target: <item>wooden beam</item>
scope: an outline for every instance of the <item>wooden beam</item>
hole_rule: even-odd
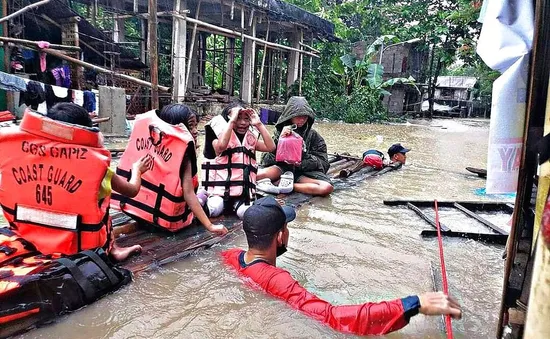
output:
[[[43,0],[38,2],[37,2],[26,6],[19,10],[9,15],[0,18],[0,23],[7,21],[24,13],[32,9],[40,6],[46,4],[52,0]]]
[[[261,67],[260,70],[260,75],[259,79],[257,92],[256,103],[259,103],[261,94],[262,83],[264,71],[266,57],[267,51],[267,46],[268,45],[264,44]],[[265,41],[269,41],[269,36],[270,22],[268,19],[268,22]]]
[[[438,201],[438,207],[454,207],[454,203],[458,203],[472,211],[478,210],[493,211],[497,211],[513,209],[513,205],[504,202],[496,201]],[[407,203],[411,203],[419,207],[433,207],[433,200],[384,200],[383,203],[389,206],[403,206],[407,204]]]
[[[13,38],[4,37],[0,37],[0,41],[6,42],[10,42],[26,44],[32,45],[38,47],[38,42],[29,40]],[[81,51],[80,47],[76,46],[72,46],[57,44],[49,44],[49,48],[73,51]]]
[[[504,235],[508,235],[508,232],[495,225],[489,221],[480,216],[474,212],[468,209],[460,204],[455,202],[453,206],[467,215],[475,219],[479,222],[490,228],[494,231],[500,234]]]
[[[508,236],[500,234],[488,233],[478,233],[464,232],[446,231],[442,231],[441,234],[444,237],[462,238],[471,239],[484,242],[498,244],[502,245],[506,244],[506,239],[507,241]],[[420,233],[422,237],[437,237],[437,230],[424,230]]]
[[[6,73],[10,73],[10,49],[7,43],[4,46],[4,69]],[[9,91],[6,91],[6,100],[7,110],[11,110],[15,109],[14,104],[14,99],[13,92]],[[8,0],[2,0],[2,16],[6,17],[8,14]],[[3,21],[2,24],[2,32],[4,37],[9,37],[8,30],[8,21]]]
[[[316,49],[311,46],[308,45],[301,42],[300,41],[300,46],[305,47],[311,50],[316,53],[321,53],[320,51]]]
[[[184,19],[189,22],[197,24],[197,25],[209,28],[217,32],[223,32],[221,33],[231,34],[253,40],[258,43],[265,44],[269,47],[276,49],[287,51],[293,51],[304,54],[312,56],[316,58],[320,58],[320,56],[312,53],[288,46],[266,41],[265,40],[248,35],[241,32],[230,29],[219,27],[215,25],[207,23],[203,21],[188,17]],[[165,15],[172,15],[176,16],[178,14],[172,13],[162,14]],[[184,18],[183,16],[180,17]]]
[[[184,92],[185,92],[189,85],[189,81],[190,77],[192,60],[196,35],[198,25],[196,22],[193,27],[193,29],[191,37],[190,47],[187,60],[187,67],[185,84],[185,88]],[[195,16],[198,20],[199,14],[200,16],[200,11],[202,0],[199,0],[196,11]],[[176,15],[185,20],[188,21],[189,18],[186,16],[182,16],[179,14]]]
[[[172,32],[172,102],[181,102],[185,100],[186,87],[185,80],[187,79],[186,72],[186,65],[187,25],[186,21],[176,17],[173,17]],[[187,5],[187,0],[174,0],[174,10],[178,12],[182,11]]]
[[[435,220],[431,217],[426,214],[422,211],[416,206],[411,203],[407,203],[407,207],[413,211],[419,216],[427,222],[433,227],[437,230],[437,226]],[[440,221],[440,225],[441,231],[447,232],[451,230],[450,229],[442,223]]]
[[[152,87],[151,94],[151,109],[159,109],[158,82],[158,52],[157,29],[157,0],[149,0],[148,5],[149,14],[148,27],[148,49],[149,59],[150,75]]]

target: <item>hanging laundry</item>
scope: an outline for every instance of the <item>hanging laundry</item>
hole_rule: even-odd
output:
[[[71,75],[70,66],[68,65],[64,65],[63,68],[64,73],[64,77],[62,82],[62,86],[68,88],[70,88],[71,84]]]
[[[73,90],[73,103],[74,103],[80,106],[84,106],[84,95],[83,91],[77,90]]]
[[[27,92],[21,93],[20,98],[20,105],[24,104],[30,107],[35,110],[37,110],[39,105],[45,102],[46,98],[46,95],[42,84],[34,81],[29,81],[26,85]]]
[[[52,74],[55,80],[55,85],[60,87],[63,86],[63,82],[65,77],[65,75],[64,71],[62,67],[58,67],[51,70],[51,74]]]
[[[91,113],[96,111],[96,98],[95,93],[94,93],[90,91],[85,91],[83,92],[84,100],[84,105],[83,107],[87,109],[88,113]]]
[[[72,102],[72,91],[66,88],[57,86],[46,85],[46,100],[48,109],[52,107],[56,104],[60,102]]]
[[[26,91],[27,87],[25,81],[21,78],[8,73],[2,72],[0,72],[0,89],[2,89],[8,91]]]

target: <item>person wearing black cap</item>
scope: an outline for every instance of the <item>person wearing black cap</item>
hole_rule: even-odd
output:
[[[406,153],[408,153],[411,149],[406,148],[401,145],[400,143],[396,143],[391,146],[388,150],[388,154],[391,162],[393,163],[397,163],[398,162],[404,165],[405,165],[407,156]]]
[[[375,303],[368,302],[360,305],[349,305],[335,306],[310,293],[295,280],[286,270],[276,267],[276,258],[285,252],[289,237],[289,230],[286,224],[295,218],[296,214],[293,208],[286,206],[280,206],[272,196],[257,200],[244,214],[243,221],[243,227],[249,247],[247,251],[240,249],[232,249],[222,253],[225,263],[236,270],[240,274],[250,279],[270,295],[286,301],[290,306],[323,323],[338,331],[360,335],[383,335],[400,329],[407,325],[411,317],[419,313],[427,315],[436,315],[449,314],[455,318],[460,318],[462,314],[460,307],[455,300],[441,292],[430,292],[417,296],[411,296],[400,299]]]

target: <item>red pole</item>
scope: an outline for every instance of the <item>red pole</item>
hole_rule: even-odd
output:
[[[448,285],[446,269],[444,258],[442,238],[441,233],[439,220],[437,200],[434,200],[435,206],[435,220],[437,228],[438,240],[440,261],[442,276],[443,292],[448,296]],[[446,314],[445,318],[445,322],[447,337],[449,339],[453,339],[453,333],[452,331],[451,316]]]

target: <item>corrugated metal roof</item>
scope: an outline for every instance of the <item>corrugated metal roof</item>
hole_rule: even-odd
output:
[[[461,76],[439,76],[437,79],[436,87],[460,88],[470,89],[474,87],[477,82],[477,78],[473,77]]]

